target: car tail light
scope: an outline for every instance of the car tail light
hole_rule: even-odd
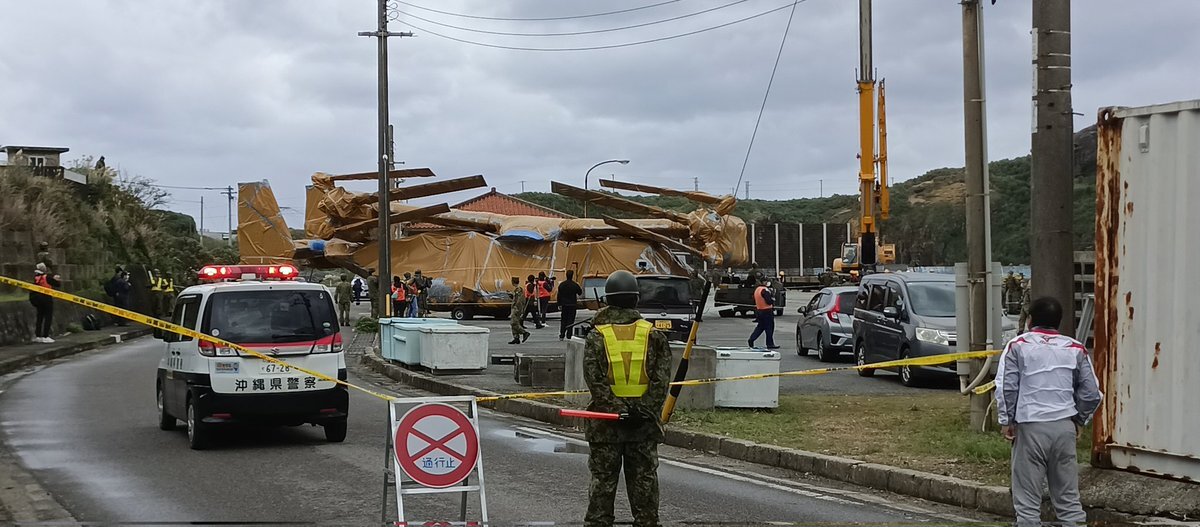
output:
[[[827,313],[827,317],[830,321],[835,323],[839,322],[838,315],[840,312],[840,302],[835,301],[831,309]]]
[[[199,343],[199,352],[201,355],[210,357],[215,356],[216,352],[216,347],[212,342],[201,340]]]
[[[340,332],[334,334],[332,342],[332,352],[337,353],[343,351],[343,341]]]
[[[334,333],[327,343],[316,343],[313,349],[313,353],[338,353],[343,351],[343,341],[340,333]]]

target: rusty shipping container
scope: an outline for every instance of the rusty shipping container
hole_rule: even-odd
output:
[[[1097,168],[1095,365],[1105,399],[1095,423],[1093,464],[1189,481],[1200,481],[1200,327],[1200,152],[1200,100],[1136,108],[1106,108],[1099,111]]]

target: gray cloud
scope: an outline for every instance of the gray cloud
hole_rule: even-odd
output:
[[[300,226],[304,185],[313,171],[348,172],[375,168],[375,42],[354,35],[375,25],[372,0],[159,0],[47,0],[6,6],[0,58],[1,143],[36,143],[69,146],[74,154],[106,155],[110,162],[168,185],[216,186],[269,178],[292,226]],[[391,46],[392,120],[397,129],[397,155],[411,166],[430,166],[445,178],[480,173],[502,191],[547,190],[551,178],[581,184],[583,172],[598,160],[627,156],[633,164],[601,168],[593,174],[688,188],[696,177],[702,190],[727,193],[735,184],[787,15],[786,10],[723,29],[651,45],[593,52],[537,53],[489,49],[449,41],[418,31],[418,38],[395,40]],[[855,191],[857,140],[854,71],[857,66],[856,2],[810,0],[799,5],[746,174],[752,197],[798,197]],[[956,2],[876,1],[875,66],[888,85],[889,149],[893,177],[904,180],[936,167],[962,165],[961,10]],[[1077,128],[1091,123],[1099,106],[1148,104],[1196,97],[1195,57],[1200,54],[1200,38],[1192,26],[1200,16],[1200,4],[1190,0],[1077,0],[1074,4],[1074,98]],[[1030,108],[1030,0],[1003,0],[986,6],[990,157],[1017,157],[1028,152]],[[524,38],[474,34],[413,22],[450,36],[504,45],[551,46],[602,45],[680,33],[744,17],[785,4],[785,0],[751,0],[704,15],[636,30],[564,38]],[[546,22],[483,21],[412,12],[451,24],[501,31],[580,31],[644,22],[722,5],[730,0],[687,0],[616,16]],[[503,1],[414,2],[448,11],[514,17],[569,15],[596,9],[595,5],[543,0]],[[224,227],[224,205],[217,194],[206,193],[206,223]],[[197,216],[199,192],[179,191],[175,208]],[[648,0],[604,2],[605,9],[647,5]],[[443,198],[452,201],[477,193],[468,191]]]

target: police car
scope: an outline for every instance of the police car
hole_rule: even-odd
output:
[[[210,444],[214,427],[229,423],[296,425],[311,423],[323,427],[327,441],[341,442],[346,437],[349,396],[344,386],[293,369],[177,334],[155,330],[155,336],[166,342],[157,372],[156,394],[160,429],[174,430],[177,420],[185,421],[190,448],[202,449]],[[337,316],[329,291],[319,284],[296,281],[297,269],[291,265],[237,266],[206,266],[198,272],[201,284],[183,289],[177,298],[171,322],[277,358],[295,366],[345,381],[346,365]]]

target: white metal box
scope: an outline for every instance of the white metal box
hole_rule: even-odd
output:
[[[457,325],[433,325],[421,327],[418,331],[420,360],[420,365],[434,372],[442,370],[485,370],[488,363],[488,343],[489,329],[475,326]]]
[[[718,407],[735,408],[778,408],[779,384],[778,376],[763,379],[724,381],[715,384],[714,405]],[[760,374],[779,374],[781,357],[778,352],[743,348],[716,348],[716,360],[715,373],[718,378]]]
[[[384,359],[394,360],[409,365],[421,365],[421,348],[420,329],[427,327],[457,326],[457,321],[451,319],[435,318],[390,318],[390,327],[387,333],[388,343],[383,354]],[[381,339],[385,336],[381,330]]]

